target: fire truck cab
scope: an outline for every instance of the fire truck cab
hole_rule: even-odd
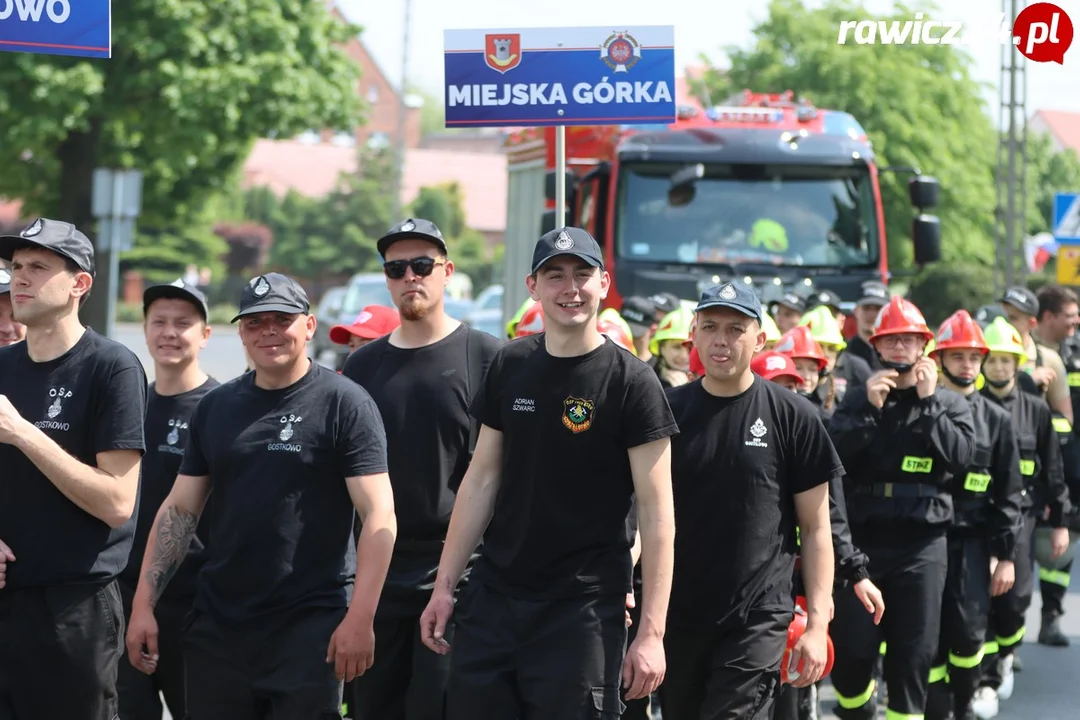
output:
[[[850,305],[858,298],[860,284],[873,278],[887,283],[890,277],[878,169],[867,133],[850,113],[819,109],[789,92],[774,94],[744,91],[720,106],[680,105],[671,125],[566,127],[566,224],[587,228],[602,245],[613,285],[605,306],[619,308],[623,296],[671,292],[686,300],[696,300],[704,287],[730,280],[752,284],[766,303],[788,290],[831,289]],[[528,296],[523,283],[538,235],[555,226],[555,128],[525,128],[507,136],[509,176],[503,314],[510,317]],[[912,228],[915,264],[922,265],[940,259],[939,218],[924,213],[938,203],[939,182],[913,168],[898,168],[912,174],[908,190],[915,213]]]

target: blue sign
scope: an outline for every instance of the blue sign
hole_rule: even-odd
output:
[[[0,51],[106,58],[111,58],[111,0],[0,0]]]
[[[1056,240],[1060,243],[1080,244],[1080,193],[1056,193],[1054,201],[1053,224],[1053,234]]]
[[[446,127],[665,124],[676,121],[674,33],[673,26],[641,26],[628,28],[597,27],[555,28],[529,28],[506,30],[449,30],[444,33]]]

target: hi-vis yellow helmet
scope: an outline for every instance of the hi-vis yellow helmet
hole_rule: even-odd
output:
[[[784,227],[778,222],[764,217],[755,221],[752,226],[749,241],[749,246],[774,253],[785,253],[789,247],[789,241]]]
[[[924,356],[929,357],[934,350],[936,346],[936,339],[931,339],[926,345],[923,352]]]
[[[528,297],[505,327],[507,339],[514,339],[517,327],[525,313],[529,310],[536,301]]]
[[[1018,330],[1003,317],[996,317],[983,331],[984,338],[990,352],[1014,354],[1017,358],[1017,365],[1023,365],[1028,357]]]
[[[782,335],[773,318],[766,311],[762,315],[761,327],[766,335],[766,343],[776,343],[781,339]]]
[[[660,343],[666,340],[676,340],[685,343],[690,337],[692,324],[694,320],[694,313],[686,307],[681,307],[669,313],[662,319],[656,332],[650,341],[650,352],[654,355],[660,355]]]
[[[827,306],[819,306],[801,316],[800,325],[810,328],[811,337],[821,345],[834,347],[838,352],[847,347],[839,326],[833,314]]]
[[[598,319],[598,324],[608,323],[612,323],[616,325],[625,332],[626,337],[633,339],[633,333],[629,325],[617,310],[613,308],[607,308],[600,313]],[[636,355],[636,351],[631,341],[628,349]]]

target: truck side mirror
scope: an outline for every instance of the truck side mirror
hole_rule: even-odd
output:
[[[940,219],[932,215],[920,214],[913,219],[912,236],[914,247],[914,262],[920,266],[936,262],[941,259],[941,246]]]
[[[547,172],[545,178],[545,199],[554,202],[556,194],[556,183],[557,173],[553,170]],[[566,193],[568,206],[573,207],[572,199],[573,194],[577,186],[577,177],[572,171],[566,171]]]
[[[940,184],[936,179],[930,176],[916,175],[909,180],[909,196],[913,207],[922,210],[936,207],[939,202]]]

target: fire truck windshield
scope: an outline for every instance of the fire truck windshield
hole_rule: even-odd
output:
[[[629,260],[670,264],[721,263],[848,268],[871,266],[878,261],[878,237],[875,204],[869,172],[864,168],[815,166],[705,165],[703,176],[689,184],[672,189],[672,175],[687,178],[686,165],[648,162],[622,164],[618,181],[619,193],[615,233],[617,257]]]

